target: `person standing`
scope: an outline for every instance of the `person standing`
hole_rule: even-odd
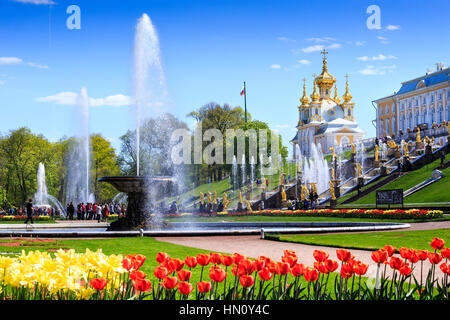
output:
[[[26,206],[27,215],[27,219],[25,220],[25,224],[29,223],[27,222],[30,221],[31,221],[31,224],[33,224],[32,213],[33,215],[33,210],[32,199],[29,199],[29,201]]]
[[[74,204],[73,206],[73,202],[70,202],[68,210],[68,215],[70,220],[73,220],[75,209]]]

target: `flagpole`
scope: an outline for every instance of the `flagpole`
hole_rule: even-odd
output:
[[[246,84],[244,80],[244,97],[245,113],[245,123],[247,123],[247,113],[246,98]]]

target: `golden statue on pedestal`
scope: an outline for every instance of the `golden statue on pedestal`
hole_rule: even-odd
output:
[[[361,165],[360,163],[356,163],[357,176],[360,177],[362,176],[362,170]]]
[[[331,179],[334,180],[335,180],[335,171],[333,167],[331,169]]]
[[[336,156],[335,151],[333,145],[332,147],[331,145],[330,150],[332,154],[332,160],[333,162],[336,158]]]
[[[207,195],[207,201],[209,205],[211,202],[211,192],[208,192]]]
[[[281,190],[281,195],[282,201],[286,201],[287,200],[286,193],[284,187],[282,187]]]
[[[408,151],[408,147],[407,143],[404,143],[403,145],[404,157],[408,157],[409,155]]]
[[[417,129],[416,142],[419,143],[421,142],[420,132],[420,128],[418,126]]]
[[[242,193],[240,189],[239,192],[239,203],[242,203]]]
[[[331,198],[332,200],[336,200],[334,185],[335,184],[331,181],[329,181],[329,187],[330,185],[329,191],[330,189]]]
[[[379,149],[378,145],[375,145],[375,161],[379,161]]]
[[[204,195],[201,191],[200,193],[200,202],[203,206],[204,202]]]
[[[253,212],[250,201],[246,200],[247,210],[249,212]]]
[[[213,201],[216,206],[217,204],[217,194],[215,190],[214,193],[214,200]]]
[[[356,153],[355,148],[355,146],[352,142],[351,145],[351,151],[352,149],[351,153],[355,154]]]
[[[224,206],[223,211],[226,211],[228,206],[229,202],[227,198],[227,193],[224,192],[223,197],[223,202]]]

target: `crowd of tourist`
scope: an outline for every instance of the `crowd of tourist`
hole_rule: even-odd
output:
[[[114,214],[118,215],[120,217],[125,216],[126,212],[126,208],[125,204],[121,203],[113,203],[115,202],[107,203],[79,203],[75,205],[71,202],[67,204],[66,211],[68,220],[96,220],[99,222],[103,220],[107,221],[109,215]]]

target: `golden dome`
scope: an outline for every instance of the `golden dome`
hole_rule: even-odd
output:
[[[344,103],[349,103],[351,101],[352,97],[352,96],[349,91],[348,81],[348,77],[350,76],[346,75],[347,80],[346,81],[346,90],[343,96]]]
[[[337,85],[335,85],[335,89],[334,96],[333,100],[338,104],[342,103],[341,102],[340,98],[338,96],[337,89]]]
[[[331,89],[331,88],[336,81],[335,77],[331,75],[328,71],[326,54],[329,53],[324,50],[320,53],[324,54],[322,72],[316,79],[317,84],[320,89],[324,88],[325,89]]]
[[[310,97],[311,97],[312,100],[311,103],[315,103],[319,101],[320,96],[316,89],[316,79],[314,82],[314,90]]]
[[[303,90],[303,95],[301,99],[300,100],[300,101],[302,105],[303,106],[307,105],[309,102],[309,98],[307,97],[306,90],[306,79],[303,79],[304,83]]]

